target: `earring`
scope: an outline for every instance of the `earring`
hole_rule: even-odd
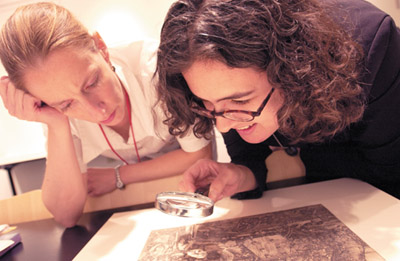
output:
[[[113,72],[115,72],[115,68],[112,64],[111,67],[111,68]]]

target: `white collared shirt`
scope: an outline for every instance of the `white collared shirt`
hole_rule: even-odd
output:
[[[152,79],[156,64],[156,58],[157,42],[151,42],[141,41],[132,43],[128,45],[109,50],[112,64],[115,66],[117,74],[125,87],[129,97],[131,106],[131,116],[135,139],[141,160],[155,158],[170,151],[180,148],[187,152],[192,152],[197,151],[206,146],[210,141],[195,137],[192,131],[182,138],[169,135],[168,128],[163,122],[165,116],[159,104],[155,107],[157,100],[155,85]],[[118,157],[113,153],[103,135],[97,123],[74,119],[70,119],[71,129],[79,164],[82,172],[86,172],[86,164],[98,156],[101,155],[111,158],[118,159]],[[134,141],[130,131],[129,138],[126,143],[123,138],[109,127],[103,126],[108,139],[118,154],[131,164],[137,162],[137,156],[135,150]]]

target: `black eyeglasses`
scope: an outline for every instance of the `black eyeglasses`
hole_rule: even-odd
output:
[[[236,121],[244,122],[248,122],[253,120],[254,118],[259,116],[265,107],[269,100],[274,90],[274,88],[271,89],[271,90],[260,106],[256,111],[234,110],[228,110],[220,112],[216,112],[215,110],[211,111],[197,105],[197,104],[191,107],[191,110],[195,113],[202,116],[213,119],[218,116],[224,117],[224,118]]]

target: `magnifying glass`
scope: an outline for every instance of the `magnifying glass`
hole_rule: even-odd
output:
[[[199,193],[181,192],[163,192],[156,195],[155,207],[161,211],[168,214],[183,217],[205,217],[210,215],[213,213],[214,203],[210,198]]]

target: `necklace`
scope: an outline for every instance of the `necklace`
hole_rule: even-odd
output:
[[[129,117],[129,125],[131,132],[135,148],[136,154],[139,163],[140,162],[141,162],[137,146],[135,138],[134,133],[131,116],[131,109],[128,95],[125,89],[123,89],[126,101],[127,106],[127,110]],[[111,144],[105,133],[101,124],[98,124],[104,137],[106,140],[110,148],[117,157],[127,165],[129,165],[129,163],[121,156],[117,153]]]

